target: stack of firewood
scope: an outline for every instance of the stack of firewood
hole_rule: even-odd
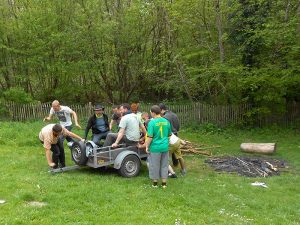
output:
[[[186,144],[185,145],[181,145],[180,148],[183,153],[190,153],[200,155],[200,154],[203,155],[211,156],[212,154],[211,150],[215,148],[221,147],[216,145],[210,146],[203,144],[197,145],[189,141],[185,141]]]

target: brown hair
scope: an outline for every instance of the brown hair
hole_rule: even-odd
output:
[[[161,110],[159,106],[157,105],[153,105],[150,110],[151,112],[157,114],[155,115],[159,115],[161,112]]]
[[[55,133],[60,133],[62,130],[62,126],[59,124],[55,124],[52,129],[52,131],[57,132]]]

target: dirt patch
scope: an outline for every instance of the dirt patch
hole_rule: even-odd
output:
[[[239,157],[229,156],[225,156],[221,157],[212,157],[204,161],[207,163],[217,171],[222,171],[232,173],[237,173],[240,175],[250,177],[265,177],[269,176],[280,175],[280,171],[284,170],[284,168],[288,168],[288,165],[286,161],[278,159],[267,158],[257,157],[247,157],[243,156]]]

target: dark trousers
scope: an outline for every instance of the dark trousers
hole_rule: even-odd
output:
[[[92,136],[92,140],[96,145],[100,145],[101,138],[102,139],[104,139],[105,140],[107,136],[110,132],[111,131],[105,131],[107,132],[97,134],[93,133]]]
[[[103,147],[110,146],[116,141],[118,134],[119,133],[108,133],[108,134],[103,145]],[[125,143],[127,147],[128,146],[135,146],[139,143],[138,142],[132,141],[126,138],[125,134],[122,139],[121,138],[120,143]]]
[[[65,138],[67,141],[68,142],[74,142],[74,141],[70,136],[66,136],[66,139],[63,135],[62,138],[62,142],[63,142]],[[66,126],[65,128],[69,131],[73,130],[72,129],[72,126]]]
[[[52,154],[52,158],[53,162],[57,165],[54,167],[57,167],[59,162],[61,165],[61,167],[65,167],[65,154],[64,150],[63,141],[61,137],[58,140],[57,144],[52,144],[51,147]]]

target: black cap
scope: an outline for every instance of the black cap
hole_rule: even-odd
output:
[[[96,104],[94,107],[94,111],[97,110],[102,110],[100,109],[104,110],[104,106],[100,104]]]

